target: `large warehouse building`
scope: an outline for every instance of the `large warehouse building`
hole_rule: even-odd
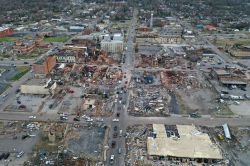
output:
[[[153,124],[154,137],[148,137],[147,142],[147,152],[149,157],[156,158],[160,158],[169,157],[189,159],[210,160],[222,160],[223,158],[220,150],[217,145],[213,143],[208,135],[197,130],[195,126],[191,125],[176,125],[173,130],[169,131],[166,129],[165,125],[161,124]]]

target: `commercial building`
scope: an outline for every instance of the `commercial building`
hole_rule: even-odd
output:
[[[155,29],[154,28],[152,32],[143,32],[141,31],[136,37],[136,42],[139,43],[144,43],[146,42],[158,44],[178,44],[182,42],[182,36],[183,28],[179,25],[168,25],[170,26],[165,26],[159,30]]]
[[[82,32],[84,30],[84,26],[70,26],[69,29],[70,32],[77,33]]]
[[[20,86],[21,93],[25,94],[40,95],[50,95],[54,94],[55,91],[57,87],[57,83],[53,81],[50,78],[49,80],[43,79],[33,79],[24,84]]]
[[[222,160],[223,158],[220,150],[216,144],[211,141],[208,135],[197,130],[195,126],[191,125],[182,125],[170,126],[170,128],[162,124],[153,124],[153,137],[148,137],[147,142],[147,151],[149,158],[162,158],[169,157],[189,159],[202,160]]]
[[[43,77],[50,73],[52,69],[53,69],[56,64],[56,57],[54,56],[49,56],[45,58],[40,60],[33,64],[33,69],[36,77]]]
[[[218,80],[222,85],[229,87],[233,85],[235,85],[241,87],[246,87],[248,83],[247,84],[246,75],[245,77],[244,73],[237,69],[212,69],[211,74],[213,77],[214,78]]]
[[[4,37],[13,35],[14,34],[14,30],[10,28],[8,28],[0,27],[0,37]]]
[[[112,36],[108,35],[104,36],[104,38],[101,42],[101,49],[106,51],[108,52],[115,53],[119,53],[123,51],[123,38],[121,34],[115,34]]]
[[[62,63],[75,63],[76,61],[76,54],[75,56],[74,52],[62,51],[60,52],[56,55],[57,62]]]
[[[136,42],[139,43],[144,43],[146,42],[158,44],[180,44],[182,40],[181,36],[179,35],[163,35],[161,36],[157,35],[153,36],[144,35],[140,35],[136,37]]]

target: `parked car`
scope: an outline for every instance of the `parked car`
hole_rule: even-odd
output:
[[[114,155],[111,155],[110,159],[110,163],[111,165],[114,164]]]
[[[49,107],[49,109],[52,109],[53,108],[53,104],[50,104]]]
[[[118,127],[116,126],[114,126],[114,131],[117,131]]]
[[[117,138],[118,134],[119,133],[114,133],[113,136],[113,138]]]
[[[115,122],[119,122],[119,119],[114,119],[111,121]]]
[[[21,156],[25,153],[22,151],[17,154],[17,158],[23,157]]]
[[[8,159],[8,158],[10,155],[9,151],[8,153],[5,153],[4,157],[3,155],[3,159],[6,159],[4,160]]]
[[[65,121],[63,120],[68,120],[68,117],[64,116],[60,116],[60,120]]]
[[[76,121],[80,121],[80,117],[74,117],[74,119],[72,120]]]
[[[20,104],[19,109],[25,109],[27,107],[25,105],[21,105]]]
[[[18,89],[17,88],[16,93],[18,93],[22,90]]]
[[[247,90],[243,87],[239,88],[243,91],[245,91]]]
[[[6,153],[2,153],[0,156],[0,160],[2,160],[5,154]]]
[[[122,132],[124,131],[120,130],[119,132],[119,136],[122,137]]]
[[[111,146],[113,148],[115,148],[116,144],[115,140],[114,142],[113,140]]]
[[[122,152],[121,148],[118,149],[118,154],[121,154]]]
[[[244,96],[246,99],[250,99],[250,95],[249,97],[247,94],[244,94]]]
[[[227,91],[222,90],[221,93],[224,94],[229,94],[229,92]]]
[[[120,113],[117,113],[116,116],[119,117],[120,115]]]
[[[29,135],[23,135],[22,137],[22,141],[23,140],[29,137]]]
[[[201,116],[196,113],[191,113],[190,116],[192,118],[200,118]]]

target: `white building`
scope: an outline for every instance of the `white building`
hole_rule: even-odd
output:
[[[115,34],[112,36],[104,36],[104,38],[101,42],[101,49],[106,51],[108,52],[117,53],[121,53],[123,50],[123,36],[120,34]]]

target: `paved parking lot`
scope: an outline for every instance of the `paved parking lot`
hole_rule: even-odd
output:
[[[0,154],[5,153],[9,153],[10,155],[6,160],[2,159],[0,162],[0,165],[16,165],[22,163],[27,160],[27,156],[31,154],[32,154],[33,148],[36,143],[39,139],[39,131],[32,129],[27,129],[24,124],[17,122],[19,123],[8,122],[4,122],[4,126],[2,131],[0,135]],[[19,159],[17,156],[17,154],[22,151],[25,153]],[[23,136],[28,134],[31,136],[24,139],[23,140]],[[28,122],[27,125],[29,124]]]

